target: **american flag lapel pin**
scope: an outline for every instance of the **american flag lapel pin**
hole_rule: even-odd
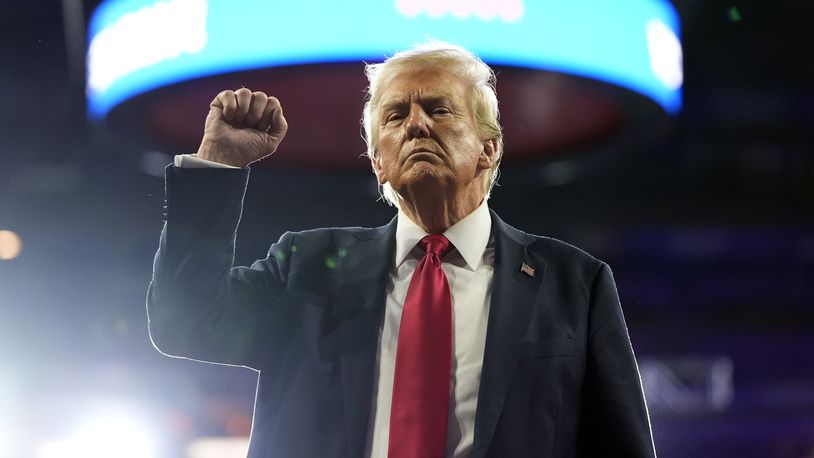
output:
[[[535,269],[529,265],[524,262],[521,266],[520,271],[533,278],[535,275]]]

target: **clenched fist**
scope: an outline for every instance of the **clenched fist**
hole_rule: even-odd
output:
[[[238,167],[244,167],[274,153],[285,135],[288,126],[277,98],[268,96],[262,92],[253,92],[245,88],[235,91],[227,90],[220,93],[210,104],[210,110],[206,120],[203,139],[196,156],[200,158]]]

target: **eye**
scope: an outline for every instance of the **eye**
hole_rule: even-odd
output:
[[[403,114],[398,112],[394,112],[389,114],[386,118],[386,122],[390,122],[397,121],[403,118]]]
[[[452,113],[450,112],[452,111],[445,107],[438,107],[433,109],[432,114],[435,115],[444,115]]]

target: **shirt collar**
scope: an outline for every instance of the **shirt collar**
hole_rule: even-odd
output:
[[[490,236],[492,223],[485,198],[480,206],[468,215],[443,232],[460,254],[470,269],[475,270],[480,266]],[[420,240],[428,234],[418,226],[400,209],[397,217],[395,266],[399,267]]]

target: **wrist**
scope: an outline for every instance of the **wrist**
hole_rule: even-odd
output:
[[[242,164],[236,163],[229,158],[227,154],[220,153],[218,148],[210,142],[204,140],[201,144],[195,156],[200,159],[235,167],[245,167]]]

